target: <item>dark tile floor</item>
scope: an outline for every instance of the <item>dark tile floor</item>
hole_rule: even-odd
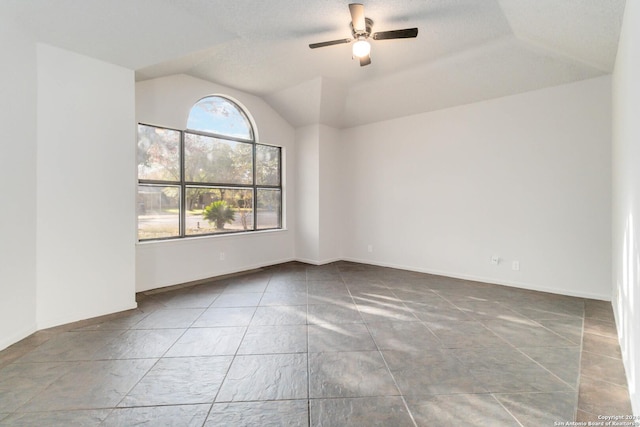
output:
[[[353,263],[341,262],[319,267],[290,263],[195,286],[139,294],[139,309],[41,331],[0,352],[0,425],[18,426],[128,426],[145,423],[158,426],[553,426],[555,421],[591,420],[600,415],[619,415],[631,412],[610,303],[555,295]]]

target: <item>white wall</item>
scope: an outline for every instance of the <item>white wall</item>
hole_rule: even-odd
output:
[[[134,75],[132,71],[47,45],[37,45],[38,133],[37,162],[37,326],[43,328],[135,307],[135,148]]]
[[[296,189],[296,205],[297,221],[295,255],[298,260],[309,263],[320,264],[320,138],[320,128],[317,124],[296,129],[295,135],[296,147],[296,164],[295,162],[297,184]]]
[[[12,14],[5,10],[0,16],[0,49],[6,57],[4,64],[0,69],[0,92],[2,99],[0,103],[0,180],[3,184],[0,214],[0,350],[34,332],[36,328],[36,276],[35,272],[36,254],[36,162],[36,54],[35,43],[15,25]]]
[[[343,133],[345,200],[349,200],[351,211],[344,224],[344,254],[347,259],[573,295],[605,299],[611,299],[610,280],[610,209],[611,77],[603,77],[552,88],[349,129]],[[497,266],[490,264],[491,255],[499,255],[503,261]],[[520,262],[520,271],[512,271],[512,261]],[[374,252],[366,251],[371,244]]]
[[[296,205],[297,219],[295,259],[312,264],[324,264],[341,259],[341,222],[348,211],[343,211],[341,182],[342,180],[340,130],[324,125],[311,125],[296,129],[296,173],[297,184]]]
[[[638,121],[640,108],[640,5],[637,1],[627,1],[613,79],[613,208],[613,260],[614,306],[620,341],[634,413],[640,414],[640,300],[640,125]]]
[[[136,83],[136,120],[139,122],[184,130],[190,109],[200,98],[213,94],[223,94],[231,97],[240,103],[254,119],[258,142],[283,146],[284,156],[285,229],[247,234],[212,236],[181,240],[137,243],[136,252],[136,289],[140,291],[198,280],[288,261],[294,259],[295,233],[295,196],[294,166],[295,162],[294,131],[273,109],[260,98],[222,86],[184,75],[169,76]],[[220,252],[225,252],[225,261],[220,261]]]
[[[318,259],[320,264],[336,261],[342,259],[342,222],[349,211],[349,207],[344,204],[342,200],[343,195],[342,182],[343,175],[342,160],[342,146],[340,140],[340,130],[324,125],[319,126],[320,139],[318,160],[319,164],[319,207],[319,250]]]

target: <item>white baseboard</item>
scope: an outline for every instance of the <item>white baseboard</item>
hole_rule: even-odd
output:
[[[597,294],[586,292],[576,292],[571,290],[556,288],[551,288],[528,283],[513,281],[505,281],[493,278],[472,275],[468,275],[439,270],[428,269],[390,263],[384,263],[348,257],[343,259],[345,261],[354,262],[404,270],[449,277],[505,286],[529,290],[556,294],[576,297],[606,301],[611,301],[611,295]]]

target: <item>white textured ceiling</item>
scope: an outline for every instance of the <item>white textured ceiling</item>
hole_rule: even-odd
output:
[[[345,127],[479,101],[608,74],[613,67],[625,0],[363,0],[366,16],[374,20],[373,32],[418,26],[419,34],[416,39],[373,41],[371,66],[361,67],[351,57],[349,44],[310,50],[309,43],[350,37],[348,0],[0,0],[0,13],[12,13],[25,29],[32,32],[37,40],[136,70],[137,80],[181,73],[208,80],[261,96],[275,108],[294,126],[322,123],[338,127]]]

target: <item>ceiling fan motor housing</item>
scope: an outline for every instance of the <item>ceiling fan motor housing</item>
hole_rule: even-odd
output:
[[[363,36],[368,39],[371,34],[373,23],[372,19],[368,18],[365,18],[365,30],[363,31],[356,31],[353,26],[353,22],[350,22],[350,26],[354,39],[358,39],[359,36]]]

